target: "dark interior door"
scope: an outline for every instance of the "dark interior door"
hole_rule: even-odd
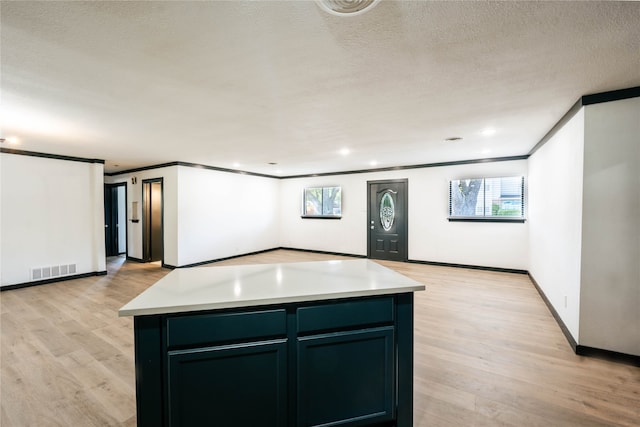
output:
[[[117,184],[105,184],[104,189],[105,234],[106,256],[116,256],[126,252],[126,183],[121,183]]]
[[[153,180],[147,180],[143,181],[143,258],[145,262],[163,261],[163,205],[162,201],[163,193],[163,184],[162,179],[155,179]]]
[[[408,182],[405,178],[401,180],[368,181],[368,258],[401,261],[406,261],[408,257],[408,224],[407,211],[408,203],[407,190]]]
[[[118,224],[118,210],[117,187],[113,185],[105,184],[104,193],[104,206],[105,228],[105,234],[106,256],[113,256],[118,255],[118,232],[117,228]]]

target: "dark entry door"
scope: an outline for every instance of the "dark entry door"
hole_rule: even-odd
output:
[[[405,178],[400,180],[368,181],[368,254],[368,258],[401,261],[406,261],[408,257],[408,220],[407,213],[408,201],[407,192],[408,182]]]
[[[163,261],[163,182],[161,177],[160,179],[143,180],[143,260],[147,262],[159,261]]]

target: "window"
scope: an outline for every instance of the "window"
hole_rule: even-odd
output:
[[[449,182],[449,220],[494,221],[511,221],[524,222],[524,176],[514,177],[484,178],[453,180]]]
[[[341,218],[341,187],[316,187],[304,189],[303,200],[302,217],[321,218]]]

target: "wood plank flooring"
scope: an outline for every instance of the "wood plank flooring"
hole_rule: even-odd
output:
[[[640,426],[640,368],[575,355],[527,276],[523,275],[391,262],[380,263],[425,284],[428,291],[415,294],[415,375],[414,426]],[[130,263],[116,257],[108,260],[108,275],[2,292],[0,296],[1,313],[0,394],[0,427],[57,426],[135,426],[135,389],[132,318],[118,318],[116,310],[170,271],[155,264]],[[308,261],[341,258],[329,255],[280,250],[225,261],[213,265]]]

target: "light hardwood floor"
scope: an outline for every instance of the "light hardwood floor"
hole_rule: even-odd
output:
[[[640,426],[640,368],[574,355],[550,313],[527,277],[523,275],[390,262],[380,263],[425,284],[428,290],[415,294],[415,375],[414,426]],[[132,318],[118,318],[117,309],[170,271],[156,265],[125,262],[122,258],[109,258],[107,276],[87,278],[0,293],[1,309],[0,425],[4,427],[51,426],[78,427],[101,426],[135,426],[135,389]],[[341,258],[328,255],[279,250],[225,261],[215,265],[323,260]]]

